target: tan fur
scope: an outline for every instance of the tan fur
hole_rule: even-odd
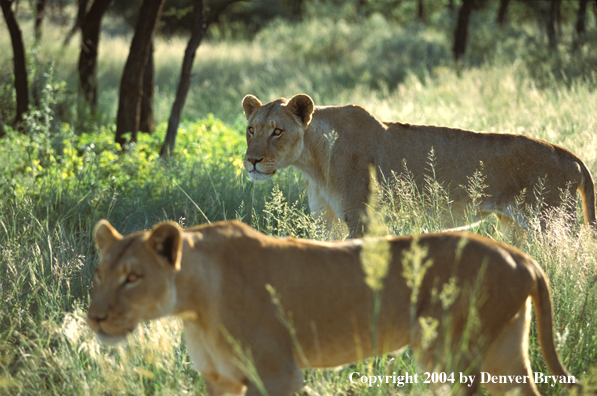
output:
[[[103,341],[120,341],[141,322],[166,315],[174,315],[183,318],[186,344],[193,363],[205,378],[210,395],[237,394],[258,395],[259,391],[249,377],[235,363],[237,356],[231,345],[231,336],[245,351],[250,349],[257,372],[269,395],[289,396],[302,388],[302,368],[335,367],[412,345],[418,364],[426,370],[455,372],[458,384],[460,371],[477,377],[474,386],[459,389],[461,394],[477,394],[481,370],[496,375],[531,376],[528,348],[531,302],[535,305],[542,354],[554,375],[568,376],[557,355],[554,344],[551,295],[546,276],[536,262],[519,250],[476,235],[460,233],[429,234],[417,237],[387,237],[392,256],[381,293],[376,349],[373,345],[371,329],[374,296],[366,284],[360,260],[363,240],[324,242],[269,237],[240,222],[220,222],[183,231],[176,223],[160,223],[151,230],[122,237],[104,220],[96,226],[95,239],[102,259],[94,281],[92,298],[88,313],[88,323]],[[416,303],[411,307],[411,292],[403,275],[404,255],[414,244],[426,249],[432,264],[425,272]],[[493,395],[501,395],[518,385],[521,395],[539,395],[531,379],[525,384],[487,384]],[[452,277],[459,291],[456,300],[444,307],[439,296]],[[420,318],[437,320],[436,337],[422,337]],[[296,332],[295,340],[280,319],[280,307]],[[274,304],[266,285],[271,285],[280,300],[279,306]],[[471,312],[476,312],[477,320],[471,319]]]
[[[568,188],[573,198],[580,191],[583,202],[585,223],[595,224],[595,195],[592,177],[583,162],[570,151],[544,141],[521,135],[482,133],[435,126],[418,126],[400,123],[381,122],[366,110],[355,105],[325,107],[315,106],[309,96],[300,94],[289,100],[279,99],[264,105],[255,96],[247,95],[242,102],[248,120],[247,137],[247,148],[244,165],[253,180],[266,180],[278,170],[292,164],[301,170],[306,181],[309,204],[312,212],[325,218],[329,229],[335,219],[339,218],[346,222],[353,237],[362,235],[361,217],[368,197],[369,175],[369,165],[376,167],[378,180],[390,179],[393,172],[400,174],[404,169],[404,160],[409,171],[414,175],[419,191],[423,191],[424,174],[428,168],[428,156],[432,148],[436,156],[436,177],[449,191],[454,224],[446,224],[448,228],[465,225],[465,211],[471,200],[464,187],[483,161],[486,189],[480,207],[480,219],[495,212],[505,225],[509,221],[528,228],[523,217],[518,214],[516,199],[526,189],[524,206],[537,204],[533,189],[540,179],[547,177],[544,196],[545,210],[561,204],[560,193]],[[330,145],[332,130],[338,138]]]

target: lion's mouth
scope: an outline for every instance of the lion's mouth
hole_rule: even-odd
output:
[[[127,334],[117,335],[108,334],[102,330],[96,331],[96,335],[99,340],[101,344],[110,345],[114,345],[125,340],[128,333]]]
[[[108,345],[114,345],[125,340],[128,334],[132,333],[135,330],[136,326],[132,326],[134,327],[126,329],[118,334],[112,334],[99,327],[93,329],[100,343]]]
[[[270,173],[264,173],[255,169],[250,171],[249,170],[249,175],[252,180],[255,181],[263,181],[268,179],[272,177],[276,172],[276,170],[274,170]]]

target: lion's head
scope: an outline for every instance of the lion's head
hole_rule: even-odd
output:
[[[158,224],[150,231],[136,233],[123,237],[105,220],[101,220],[95,228],[94,234],[95,242],[99,252],[101,262],[94,275],[92,297],[88,313],[88,323],[103,343],[115,343],[124,339],[126,335],[134,330],[139,323],[167,315],[173,310],[176,302],[175,276],[180,267],[182,244],[182,230],[176,223],[166,222]]]
[[[246,95],[242,103],[244,111],[248,121],[248,126],[246,131],[247,149],[244,161],[244,165],[250,175],[251,179],[256,181],[265,180],[274,175],[276,171],[291,164],[299,158],[304,146],[304,136],[305,130],[311,121],[312,114],[314,110],[314,103],[310,97],[300,93],[289,100],[280,99],[264,105],[253,95]]]

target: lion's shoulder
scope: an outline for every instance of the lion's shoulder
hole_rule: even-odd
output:
[[[260,245],[265,243],[271,238],[258,232],[253,228],[242,222],[235,220],[221,221],[189,228],[184,231],[184,237],[188,244],[190,251],[196,251],[200,250],[207,251],[223,251],[229,253],[252,249],[256,245]]]
[[[262,234],[257,233],[255,229],[240,221],[236,220],[229,220],[225,221],[220,221],[201,225],[186,229],[185,232],[190,233],[200,233],[204,235],[217,235],[220,237],[232,238],[249,237],[255,237]]]
[[[316,106],[313,115],[313,120],[312,125],[316,126],[319,124],[323,124],[333,129],[338,133],[345,133],[353,130],[357,131],[362,135],[366,135],[383,130],[387,130],[387,123],[383,122],[365,108],[359,105],[350,104],[339,106]]]

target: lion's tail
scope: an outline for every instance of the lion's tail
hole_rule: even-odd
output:
[[[596,212],[596,202],[594,181],[591,174],[582,160],[572,152],[564,148],[555,145],[556,150],[561,158],[567,162],[576,164],[580,169],[580,180],[576,186],[577,189],[581,195],[584,220],[584,223],[597,229]]]
[[[580,160],[576,163],[580,166],[582,175],[582,181],[578,186],[578,190],[581,195],[583,212],[585,223],[594,227],[597,227],[596,216],[595,189],[593,179],[590,173],[583,162]]]
[[[551,372],[558,377],[563,376],[568,379],[570,374],[563,365],[557,353],[554,337],[553,320],[553,306],[551,292],[546,275],[536,262],[533,262],[536,275],[536,285],[531,295],[536,313],[539,342],[541,347],[544,358]],[[562,383],[563,386],[569,388],[581,386],[578,384]]]

